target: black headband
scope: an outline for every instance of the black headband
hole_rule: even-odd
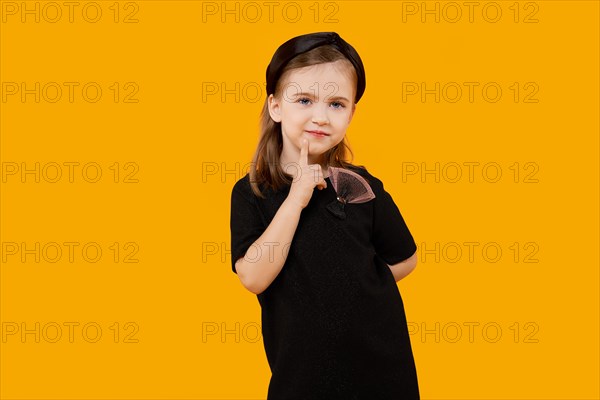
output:
[[[355,103],[358,103],[364,92],[366,87],[366,79],[364,67],[361,58],[353,47],[339,36],[336,32],[317,32],[303,35],[292,38],[281,45],[277,50],[267,68],[266,75],[267,95],[273,94],[275,91],[276,84],[281,75],[283,69],[288,62],[298,55],[323,45],[331,45],[342,53],[353,65],[356,71],[357,77],[357,87],[355,99]]]

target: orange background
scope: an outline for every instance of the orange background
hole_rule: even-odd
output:
[[[418,269],[398,283],[404,300],[423,399],[599,399],[599,236],[598,232],[599,154],[599,5],[597,1],[478,2],[471,11],[463,2],[396,2],[392,1],[276,2],[271,14],[263,2],[144,1],[78,2],[71,11],[64,3],[0,1],[1,159],[1,349],[0,398],[5,399],[264,399],[270,375],[260,334],[260,305],[231,272],[229,219],[231,188],[246,172],[258,138],[258,116],[264,100],[265,69],[276,47],[291,37],[313,31],[336,31],[357,49],[366,65],[367,87],[347,134],[357,162],[385,182],[420,248]]]

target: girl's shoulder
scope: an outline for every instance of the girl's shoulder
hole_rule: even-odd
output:
[[[367,166],[361,165],[356,165],[350,164],[349,166],[348,164],[348,169],[352,171],[357,173],[367,180],[368,183],[375,189],[382,185],[382,182],[365,167]]]
[[[236,192],[240,193],[245,197],[253,201],[266,200],[258,197],[254,192],[251,185],[251,180],[250,173],[248,172],[236,182],[232,188],[232,192]],[[259,189],[266,199],[272,198],[275,192],[264,183],[258,185]]]
[[[232,192],[239,193],[251,201],[255,196],[252,190],[250,182],[250,175],[248,171],[244,176],[237,180],[232,189]]]
[[[233,187],[233,190],[238,190],[246,192],[250,189],[250,182],[249,173],[246,173],[244,176],[237,180]]]

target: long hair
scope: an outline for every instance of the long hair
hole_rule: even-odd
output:
[[[259,198],[265,198],[259,186],[269,187],[276,191],[293,182],[293,176],[287,173],[281,168],[280,155],[283,148],[283,141],[281,127],[281,123],[273,121],[269,113],[267,95],[260,117],[260,139],[252,159],[249,175],[252,190]],[[284,80],[288,72],[294,69],[341,60],[346,61],[344,70],[353,81],[356,87],[357,77],[353,66],[345,56],[333,47],[328,45],[323,45],[295,57],[286,64],[276,85],[274,97],[280,96]],[[354,156],[352,151],[347,142],[346,135],[343,140],[324,154],[324,158],[328,166],[347,168],[353,167],[351,161]],[[347,160],[348,152],[351,156],[350,161]]]

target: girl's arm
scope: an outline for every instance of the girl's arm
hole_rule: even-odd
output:
[[[249,248],[245,255],[235,263],[237,274],[243,285],[254,294],[260,294],[270,285],[280,272],[287,258],[287,254],[301,215],[302,207],[288,197],[282,204],[269,225],[262,234]]]
[[[407,259],[399,263],[392,265],[388,265],[391,270],[396,282],[402,279],[412,272],[415,268],[417,264],[417,251],[413,255]]]

